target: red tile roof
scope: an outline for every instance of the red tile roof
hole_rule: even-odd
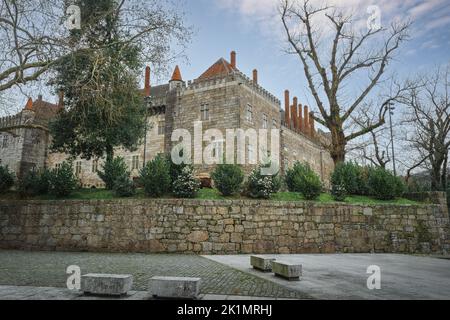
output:
[[[182,78],[180,70],[178,64],[175,68],[175,69],[172,76],[171,81],[182,81]]]
[[[222,58],[215,63],[198,78],[198,80],[201,80],[211,78],[218,76],[221,76],[229,74],[236,70],[229,62]]]

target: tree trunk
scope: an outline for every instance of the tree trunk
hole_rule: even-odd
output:
[[[339,128],[335,128],[332,132],[332,144],[330,152],[335,165],[335,166],[341,163],[345,162],[346,154],[346,146],[347,142],[345,136],[345,135]]]
[[[111,145],[107,145],[106,148],[106,161],[109,162],[113,160],[114,156],[114,149]]]

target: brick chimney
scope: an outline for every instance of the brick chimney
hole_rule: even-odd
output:
[[[235,70],[236,68],[236,52],[234,51],[232,51],[230,55],[230,61],[231,65]]]
[[[293,99],[293,111],[294,127],[294,131],[298,131],[299,125],[299,120],[298,113],[299,115],[298,106],[298,99],[299,98],[295,97]],[[300,111],[301,113],[301,110]]]
[[[302,110],[303,108],[301,104],[299,104],[298,108],[299,112],[298,119],[298,132],[303,132],[304,128],[304,123],[302,114]]]
[[[304,108],[304,133],[308,135],[310,133],[309,120],[309,110],[308,106],[305,105]]]
[[[289,103],[290,105],[290,95],[289,90],[285,90],[285,126],[288,128],[290,128],[291,121],[290,116]]]
[[[62,90],[59,91],[59,96],[58,107],[62,109],[64,108],[64,91]]]
[[[258,83],[258,73],[257,69],[254,69],[253,72],[253,83],[257,85]]]
[[[293,129],[294,131],[297,126],[297,117],[298,119],[297,112],[297,108],[293,103],[291,106],[291,122],[292,122],[291,127],[292,131]]]
[[[42,94],[38,95],[38,101],[42,101],[43,100],[43,96],[41,95]]]
[[[314,137],[315,133],[315,126],[314,113],[312,112],[310,112],[310,118],[309,122],[310,126],[310,131],[311,137]]]
[[[145,72],[145,77],[144,94],[147,97],[151,96],[150,95],[150,87],[151,89],[150,82],[150,68],[151,67],[147,66]]]

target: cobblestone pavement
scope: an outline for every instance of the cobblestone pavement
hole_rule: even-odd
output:
[[[202,281],[201,294],[288,298],[307,299],[312,298],[307,294],[252,275],[199,256],[189,255],[173,255],[125,254],[81,253],[31,252],[0,250],[0,285],[12,286],[50,287],[65,288],[67,279],[66,268],[71,265],[80,266],[82,274],[91,273],[133,274],[134,278],[134,285],[133,290],[146,292],[149,279],[154,276],[201,277]]]

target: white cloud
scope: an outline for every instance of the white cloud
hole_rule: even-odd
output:
[[[382,21],[383,25],[388,25],[393,21],[405,21],[410,19],[415,22],[413,34],[418,37],[422,36],[428,31],[443,27],[450,24],[450,5],[448,0],[406,0],[402,1],[386,0],[313,0],[311,4],[319,6],[327,4],[347,13],[352,13],[354,17],[354,28],[359,29],[366,26],[366,21],[369,16],[367,12],[367,8],[372,5],[376,5],[380,8]],[[246,22],[246,25],[256,26],[265,34],[270,34],[278,38],[283,34],[281,28],[277,10],[280,0],[216,0],[221,8],[238,12]],[[327,23],[325,19],[321,22]],[[248,23],[250,19],[253,23]]]

